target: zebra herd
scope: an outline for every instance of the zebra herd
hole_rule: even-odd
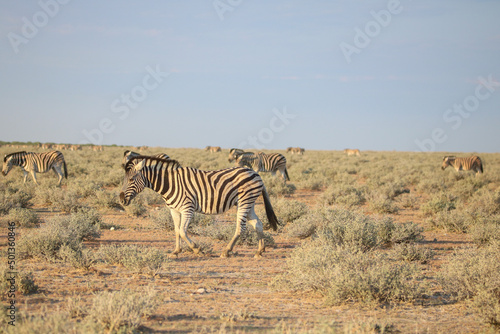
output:
[[[263,224],[255,212],[255,202],[262,194],[267,218],[272,228],[276,231],[278,222],[262,179],[259,172],[270,172],[274,174],[279,171],[285,183],[289,179],[285,156],[279,153],[247,152],[240,149],[230,149],[228,162],[236,162],[237,167],[213,171],[206,171],[188,167],[182,167],[179,162],[162,153],[152,156],[148,156],[126,150],[123,155],[122,166],[125,172],[123,186],[119,196],[122,205],[127,206],[144,188],[149,188],[161,195],[170,211],[174,222],[176,242],[173,254],[179,254],[181,237],[196,254],[200,251],[199,246],[188,237],[187,230],[195,212],[206,214],[222,214],[237,205],[237,214],[235,234],[222,253],[220,257],[228,257],[238,239],[246,230],[247,221],[257,232],[258,247],[255,257],[260,257],[265,250]],[[29,172],[37,185],[36,172],[45,173],[52,169],[59,176],[58,185],[60,185],[63,177],[67,178],[67,168],[62,152],[52,151],[44,153],[35,153],[22,151],[5,155],[2,172],[5,177],[14,166],[20,166],[24,173],[24,183]],[[476,175],[483,172],[482,160],[477,156],[462,158],[451,156],[444,156],[441,169],[451,166],[458,171],[475,171]]]

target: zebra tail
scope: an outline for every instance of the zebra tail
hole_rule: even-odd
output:
[[[63,160],[64,174],[64,175],[67,180],[67,174],[68,176],[67,169],[67,168],[65,160]]]
[[[265,187],[263,187],[262,192],[265,208],[266,214],[269,222],[274,231],[276,231],[277,230],[278,220],[275,214],[271,204],[270,199]]]

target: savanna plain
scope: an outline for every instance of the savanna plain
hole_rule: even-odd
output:
[[[219,256],[235,231],[236,208],[218,216],[195,215],[187,233],[201,246],[202,254],[194,254],[184,243],[182,252],[175,257],[172,253],[175,241],[173,223],[160,195],[147,188],[126,207],[120,206],[119,195],[125,174],[121,165],[124,150],[134,148],[110,146],[99,152],[88,150],[62,150],[67,164],[68,176],[58,188],[55,173],[37,174],[38,186],[29,177],[25,184],[19,166],[0,179],[0,264],[2,308],[0,331],[8,333],[455,333],[497,333],[500,325],[500,154],[479,154],[484,164],[484,173],[457,172],[451,167],[440,170],[444,155],[469,156],[473,153],[361,152],[361,156],[347,156],[341,151],[306,151],[302,156],[277,150],[286,157],[290,179],[285,185],[280,177],[261,172],[279,223],[277,231],[265,230],[266,251],[261,258],[254,258],[257,237],[251,227],[228,259]],[[183,165],[206,170],[214,170],[230,167],[227,148],[215,154],[199,149],[148,148],[139,152],[146,155],[165,153]],[[15,297],[9,294],[12,284],[9,267],[9,232],[15,232]],[[21,150],[43,152],[38,148],[15,148],[4,146],[0,148],[1,156]],[[267,227],[263,202],[259,197],[255,212]],[[16,307],[15,326],[9,323],[9,309],[13,299]]]

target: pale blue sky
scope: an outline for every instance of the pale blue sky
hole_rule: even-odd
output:
[[[355,1],[214,0],[194,1],[103,1],[55,0],[21,1],[7,0],[0,3],[0,92],[0,140],[81,143],[91,141],[97,144],[140,145],[171,147],[200,147],[211,146],[277,149],[298,145],[307,149],[338,150],[346,148],[369,150],[500,152],[500,1],[423,0]]]

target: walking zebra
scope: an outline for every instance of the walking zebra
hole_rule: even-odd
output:
[[[236,160],[241,154],[245,153],[244,150],[235,148],[232,148],[231,150],[230,148],[228,160],[230,163]]]
[[[221,147],[219,146],[213,147],[215,146],[207,146],[205,149],[205,151],[209,151],[210,153],[214,153],[221,152]]]
[[[175,226],[176,244],[173,254],[181,253],[180,242],[181,237],[195,253],[200,252],[197,244],[188,237],[187,230],[194,213],[198,212],[206,214],[221,214],[237,204],[237,220],[236,231],[232,239],[222,253],[220,257],[228,257],[241,233],[245,232],[247,220],[256,229],[258,240],[258,250],[254,257],[260,257],[265,248],[262,223],[255,213],[254,208],[256,200],[262,193],[267,217],[273,229],[277,230],[277,220],[262,180],[258,174],[245,168],[236,167],[215,171],[204,171],[188,167],[181,167],[176,160],[156,158],[144,156],[138,156],[130,158],[125,167],[125,177],[122,191],[120,195],[120,200],[123,205],[129,205],[131,200],[146,187],[151,188],[162,196],[171,213]]]
[[[359,149],[345,149],[344,152],[345,154],[346,152],[347,156],[355,155],[356,156],[360,156],[360,152]]]
[[[125,150],[124,153],[122,165],[122,167],[125,167],[126,163],[133,157],[142,155],[140,154],[129,150]],[[169,159],[169,157],[168,155],[163,153],[161,153],[151,156],[154,157],[165,159]]]
[[[286,158],[282,154],[276,153],[266,154],[262,152],[255,154],[249,152],[245,152],[236,158],[236,163],[241,167],[247,166],[257,172],[271,172],[273,176],[279,170],[285,182],[290,180],[288,174],[286,166]]]
[[[288,147],[286,151],[287,153],[303,155],[305,151],[305,149],[300,147]]]
[[[476,175],[483,172],[483,165],[481,159],[477,156],[473,156],[465,158],[458,158],[454,156],[444,156],[441,168],[443,171],[446,167],[450,166],[454,167],[457,172],[463,170],[467,171],[471,170],[476,172]]]
[[[62,153],[58,151],[52,151],[44,153],[23,152],[18,152],[9,154],[4,157],[4,161],[2,173],[5,177],[9,173],[13,166],[20,166],[24,173],[24,182],[27,181],[28,172],[30,172],[35,183],[38,185],[36,177],[36,172],[43,173],[48,172],[51,168],[59,176],[58,185],[60,185],[63,177],[67,178],[67,167]],[[62,169],[64,170],[64,175],[62,170]]]

